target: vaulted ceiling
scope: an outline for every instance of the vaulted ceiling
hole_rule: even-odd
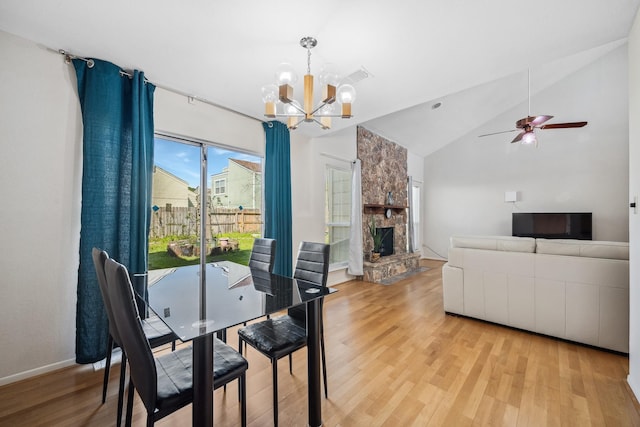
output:
[[[528,99],[527,70],[531,69],[531,89],[533,93],[625,42],[640,0],[540,0],[536,2],[505,0],[466,1],[456,0],[416,0],[374,2],[362,0],[329,0],[309,4],[291,0],[269,2],[252,0],[233,2],[190,0],[183,1],[153,0],[89,2],[82,0],[41,1],[35,0],[3,0],[0,4],[0,30],[22,36],[54,50],[63,49],[78,55],[105,59],[127,69],[142,69],[151,81],[264,121],[260,87],[274,81],[274,71],[281,62],[291,62],[302,77],[306,70],[307,52],[298,44],[301,37],[309,35],[318,39],[318,46],[312,51],[311,70],[316,76],[323,64],[334,63],[344,76],[364,68],[370,76],[356,83],[357,99],[353,106],[354,117],[347,120],[335,119],[331,132],[309,122],[294,131],[315,137],[360,123],[420,155],[426,155]],[[300,98],[301,84],[294,88]],[[431,108],[440,101],[440,108]]]

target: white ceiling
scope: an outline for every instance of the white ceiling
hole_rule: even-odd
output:
[[[105,59],[127,69],[141,69],[152,82],[207,100],[258,119],[264,119],[261,86],[273,82],[274,72],[280,62],[292,62],[301,77],[306,71],[306,51],[298,45],[301,37],[309,35],[318,38],[318,46],[312,51],[311,70],[316,76],[324,63],[334,63],[345,76],[363,67],[372,75],[356,84],[357,99],[353,106],[354,118],[347,120],[335,119],[332,132],[358,123],[402,145],[417,155],[426,155],[453,140],[477,129],[480,125],[527,100],[527,69],[531,69],[531,89],[533,94],[625,41],[640,0],[539,0],[535,2],[507,0],[408,0],[402,1],[330,0],[306,4],[296,0],[264,1],[164,0],[108,1],[66,0],[1,0],[0,5],[0,29],[30,39],[55,50],[63,49],[77,55]],[[316,137],[327,133],[312,123],[305,123],[295,131]],[[436,102],[443,102],[439,109],[430,108]],[[300,97],[301,87],[295,87],[296,98]],[[504,123],[509,130],[514,123]]]

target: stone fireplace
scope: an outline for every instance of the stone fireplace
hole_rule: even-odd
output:
[[[407,163],[407,149],[362,127],[357,128],[357,155],[362,165],[362,180],[364,271],[363,279],[367,281],[379,282],[392,276],[405,273],[418,268],[419,254],[407,253],[407,229],[408,217],[407,188],[408,184]],[[387,228],[392,230],[391,245],[390,251],[377,262],[369,262],[369,255],[374,246],[368,228],[373,218],[377,228]],[[389,192],[394,200],[389,204]]]

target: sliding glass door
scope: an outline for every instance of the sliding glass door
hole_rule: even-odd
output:
[[[262,158],[255,155],[213,145],[208,143],[163,135],[155,135],[151,224],[149,234],[149,270],[161,269],[221,260],[230,260],[244,264],[248,263],[254,239],[262,234]]]

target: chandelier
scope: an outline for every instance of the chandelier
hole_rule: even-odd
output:
[[[352,118],[351,105],[355,100],[355,88],[348,84],[340,84],[340,76],[331,65],[325,65],[321,70],[318,78],[323,88],[321,100],[315,105],[314,100],[314,77],[311,73],[311,49],[317,45],[317,40],[312,37],[303,37],[300,41],[300,45],[307,50],[307,72],[304,76],[304,84],[303,103],[293,99],[293,86],[297,81],[297,76],[291,64],[285,63],[279,65],[276,72],[276,84],[270,84],[262,87],[262,98],[265,105],[265,116],[269,118],[286,118],[289,129],[295,129],[303,122],[314,122],[318,124],[324,129],[331,129],[331,117]],[[341,104],[340,114],[335,112],[335,101]]]

